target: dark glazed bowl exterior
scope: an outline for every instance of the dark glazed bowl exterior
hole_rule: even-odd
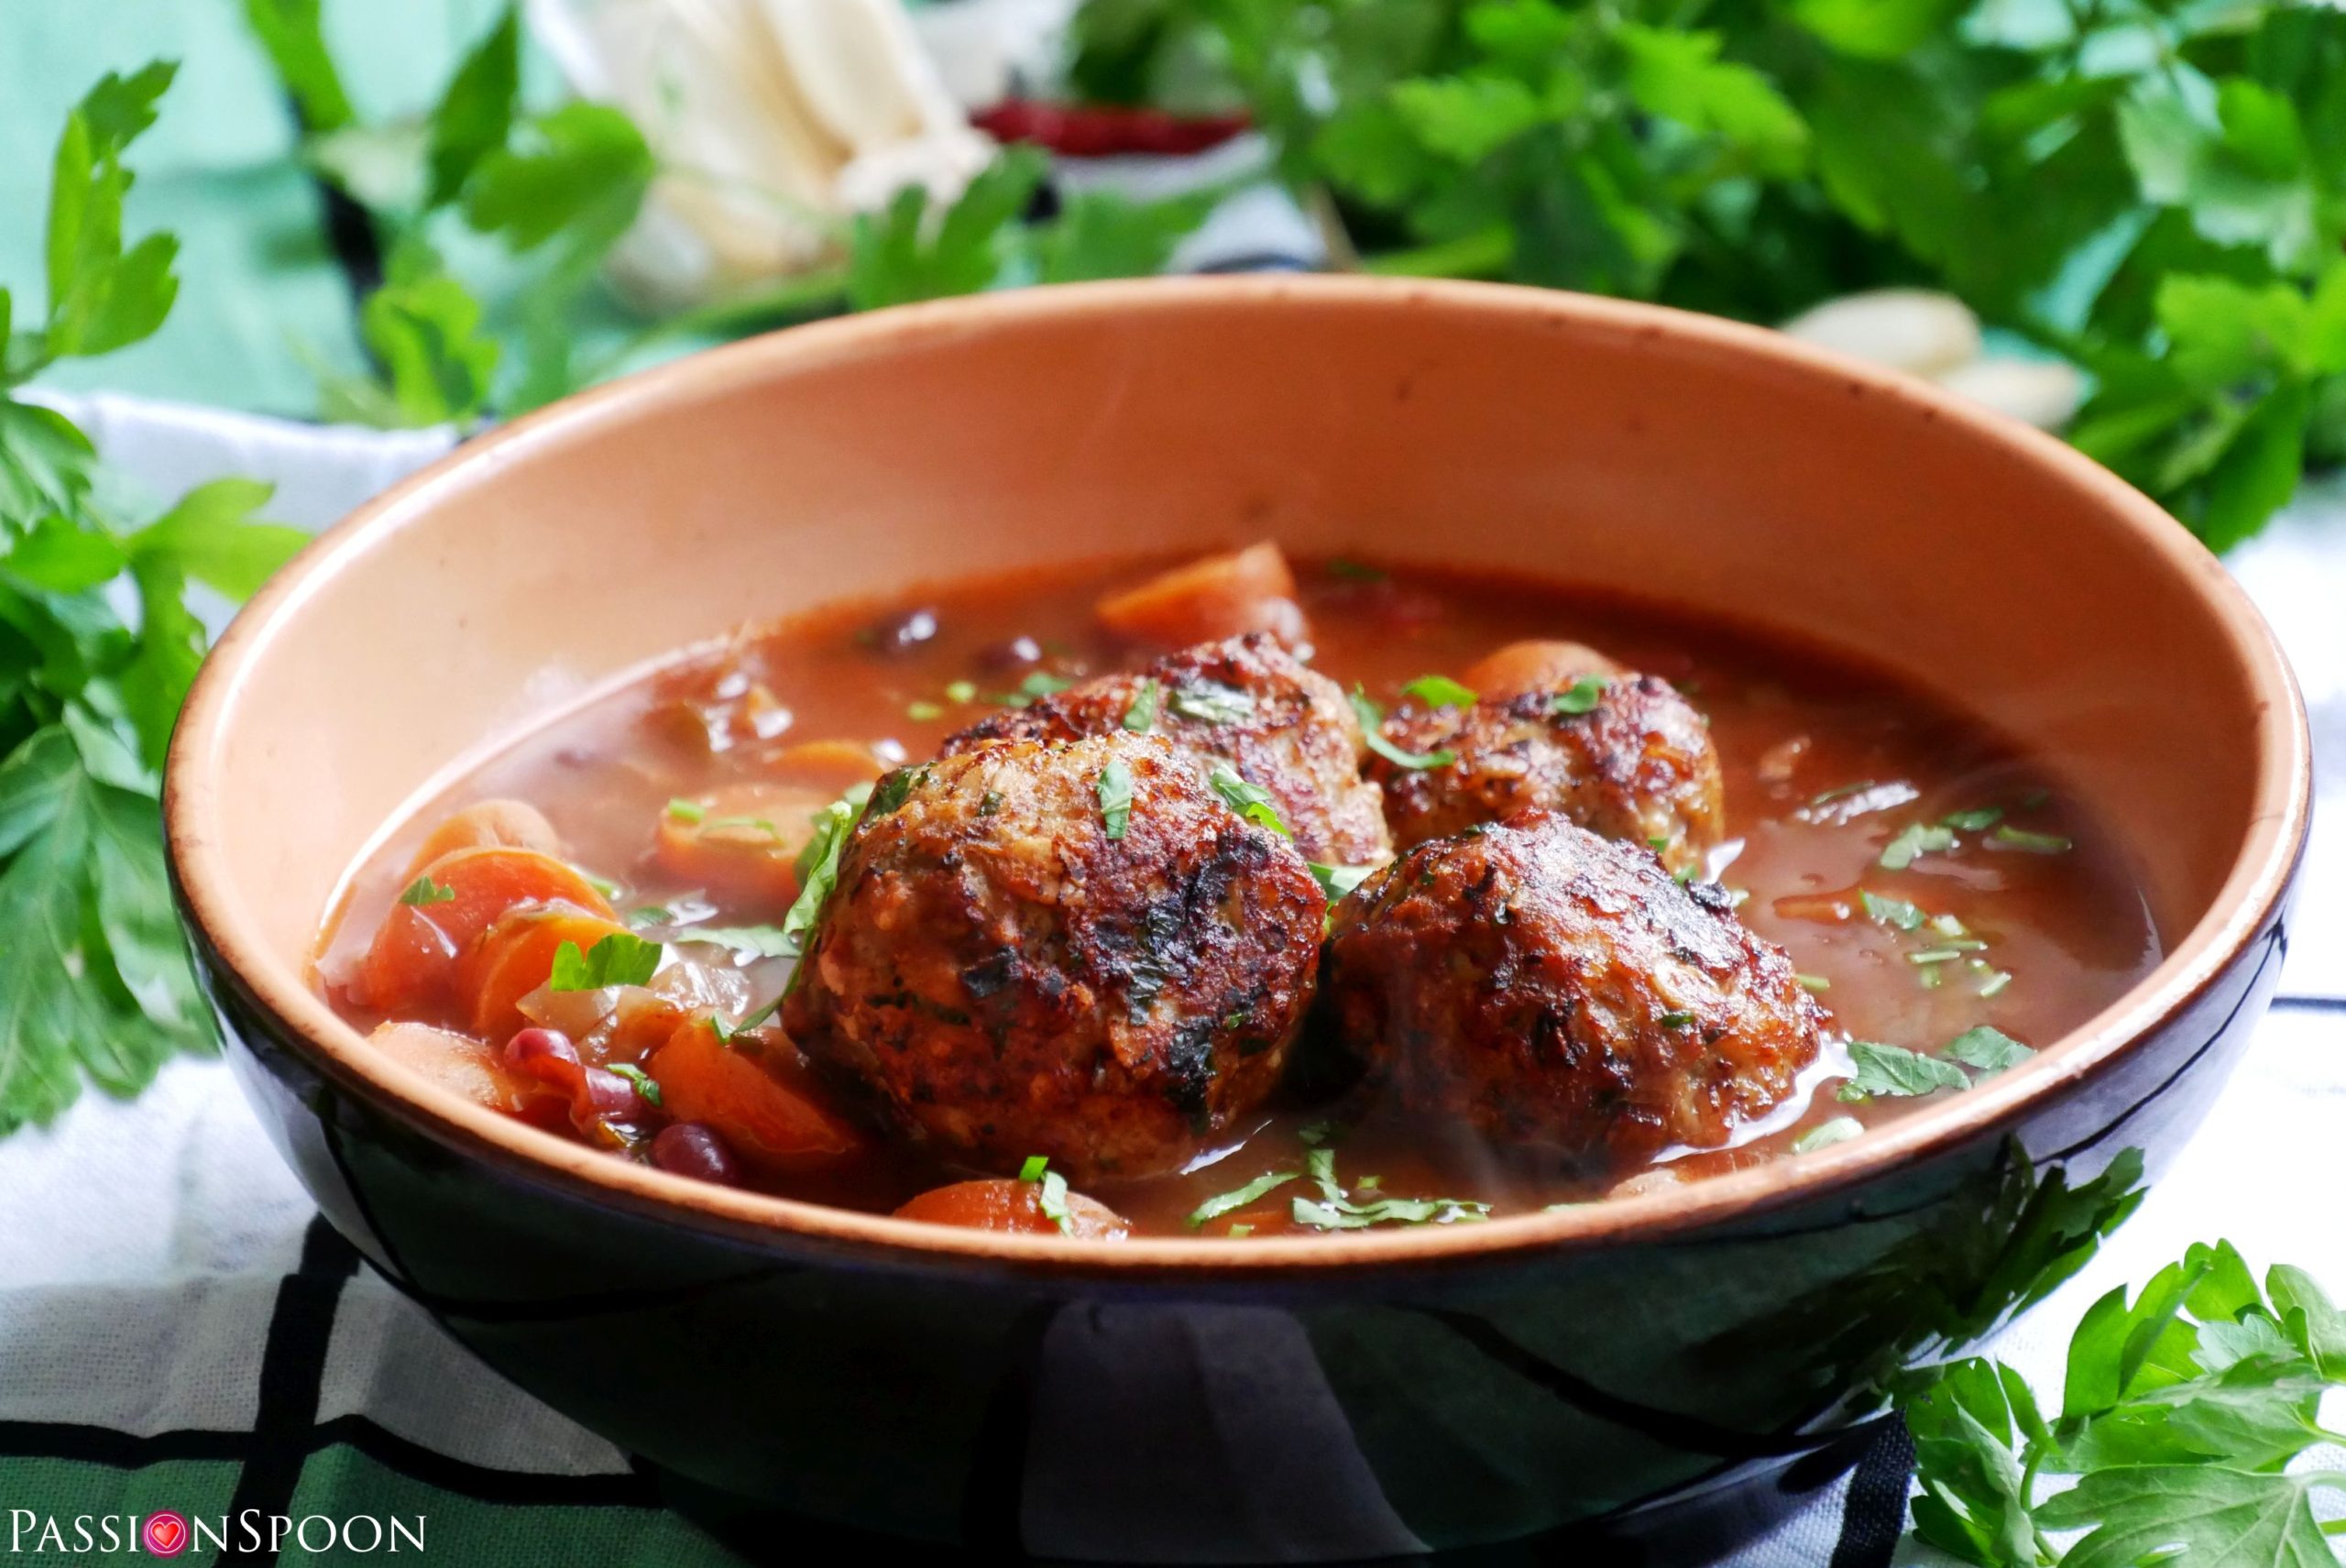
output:
[[[1084,1560],[1219,1561],[1371,1558],[1560,1533],[1613,1543],[1602,1561],[1672,1561],[1755,1530],[1771,1505],[1847,1464],[1896,1373],[1973,1340],[2059,1281],[2192,1132],[2247,1044],[2277,975],[2308,805],[2304,718],[2270,638],[2219,569],[2143,499],[2055,444],[1916,388],[1728,325],[1547,293],[1295,281],[1115,287],[937,307],[779,336],[656,372],[489,437],[340,527],[246,615],[206,672],[175,746],[167,806],[176,887],[240,1080],[332,1223],[495,1369],[724,1508],[779,1510],[844,1530]],[[1332,456],[1277,411],[1326,393],[1332,360],[1354,385],[1439,391],[1445,342],[1477,376],[1628,422],[1512,493],[1522,525],[1465,553],[1533,549],[1562,485],[1622,506],[1640,482],[1786,497],[1751,524],[1789,537],[1716,549],[1811,550],[1877,511],[1792,453],[1763,463],[1744,435],[1776,419],[1796,444],[1838,416],[1879,475],[1945,448],[1949,469],[2067,517],[2123,600],[1988,674],[2024,693],[2031,661],[2075,667],[2157,593],[2233,683],[2180,696],[2162,670],[2176,771],[2206,802],[2194,849],[2132,834],[2171,956],[2132,995],[2035,1059],[1972,1091],[1818,1156],[1581,1211],[1393,1236],[1105,1246],[971,1235],[690,1185],[495,1120],[387,1072],[307,990],[302,940],[375,824],[516,712],[482,698],[454,729],[432,729],[445,702],[388,697],[375,726],[411,729],[411,775],[350,786],[315,828],[291,825],[315,779],[289,779],[277,801],[241,798],[323,752],[344,782],[368,776],[359,720],[300,715],[304,664],[376,647],[389,631],[331,623],[337,591],[390,599],[386,628],[458,598],[431,630],[514,688],[564,632],[479,625],[504,546],[439,523],[475,504],[521,536],[596,526],[594,478],[562,479],[600,445],[679,483],[741,487],[728,467],[806,475],[828,446],[757,456],[716,410],[805,382],[849,442],[896,384],[934,446],[903,491],[973,515],[879,530],[872,582],[971,569],[941,537],[955,527],[1010,555],[1047,555],[1093,496],[1063,443],[1077,405],[1142,427],[1110,441],[1123,481],[1208,514],[1168,541],[1144,507],[1090,533],[1089,549],[1261,532],[1431,555],[1408,507],[1347,500]],[[1105,382],[1017,430],[961,433],[941,387],[982,402],[1044,373],[1097,377],[1094,338],[1153,369],[1260,337],[1292,372],[1284,387],[1234,376],[1218,432],[1288,446],[1275,472],[1256,446],[1228,456],[1252,478],[1215,510],[1179,474],[1200,451],[1161,434],[1147,391]],[[2144,767],[2129,718],[2013,698],[2013,723],[2125,827],[2165,807],[2120,798]],[[596,680],[752,612],[755,583],[669,612],[586,672]],[[1634,540],[1550,552],[1649,587],[1677,556]],[[1804,629],[1884,655],[1899,607],[1876,626],[1821,588]],[[690,546],[764,550],[754,527],[694,515],[674,525]],[[858,587],[837,564],[807,567],[765,612]],[[1725,604],[1763,568],[1720,561],[1676,585]],[[1639,434],[1680,414],[1718,433],[1712,446],[1640,451]],[[1485,464],[1524,466],[1547,446],[1493,441]],[[1386,408],[1365,441],[1420,433]],[[1426,459],[1459,464],[1463,422]],[[1950,496],[2000,512],[2008,495]]]

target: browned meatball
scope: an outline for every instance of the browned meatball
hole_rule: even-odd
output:
[[[1449,751],[1455,760],[1431,767],[1407,768],[1381,755],[1372,759],[1367,773],[1383,789],[1386,815],[1396,844],[1406,847],[1533,807],[1558,811],[1594,832],[1655,849],[1672,871],[1695,871],[1724,833],[1720,765],[1706,723],[1665,680],[1648,674],[1624,674],[1590,686],[1524,693],[1460,707],[1401,708],[1386,721],[1382,732],[1398,750],[1421,756]]]
[[[994,715],[948,738],[944,750],[952,753],[1006,740],[1065,740],[1081,736],[1142,731],[1161,735],[1197,762],[1201,778],[1222,764],[1267,791],[1306,859],[1332,865],[1379,864],[1392,852],[1378,792],[1358,775],[1365,747],[1357,718],[1337,683],[1310,669],[1269,634],[1255,633],[1184,649],[1138,673],[1091,678],[1025,707]]]
[[[1556,1156],[1595,1176],[1625,1173],[1672,1145],[1709,1147],[1724,1144],[1734,1125],[1781,1102],[1819,1047],[1820,1014],[1781,949],[1746,930],[1717,887],[1679,884],[1647,850],[1595,837],[1555,814],[1535,812],[1412,849],[1337,905],[1322,975],[1323,1003],[1338,1043],[1385,1076],[1405,1111],[1461,1121],[1491,1141]]]
[[[842,855],[837,881],[784,1008],[787,1029],[810,1057],[867,1087],[899,1126],[965,1165],[1005,1174],[1037,1154],[1079,1183],[1161,1174],[1211,1146],[1272,1091],[1312,996],[1326,903],[1307,864],[1287,840],[1234,815],[1164,740],[1120,734],[1058,744],[1007,742],[901,772],[883,781]]]

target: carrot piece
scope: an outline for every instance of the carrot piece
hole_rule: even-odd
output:
[[[1066,1195],[1067,1228],[1062,1234],[1057,1221],[1041,1210],[1042,1183],[1008,1179],[982,1179],[955,1183],[922,1193],[894,1211],[897,1217],[993,1232],[1066,1234],[1081,1239],[1118,1239],[1129,1234],[1130,1223],[1112,1209],[1089,1197],[1071,1192]]]
[[[426,837],[407,868],[411,878],[432,863],[456,850],[474,848],[500,847],[528,850],[556,858],[561,854],[561,841],[548,819],[532,805],[514,799],[490,799],[463,808],[448,817]]]
[[[557,951],[565,941],[576,944],[581,954],[590,951],[597,941],[628,929],[619,923],[565,903],[520,905],[504,913],[457,959],[455,989],[474,1033],[490,1040],[502,1040],[528,1024],[517,1006],[521,999],[548,982]]]
[[[577,870],[548,855],[523,849],[489,847],[457,850],[429,864],[385,919],[361,968],[366,1003],[380,1012],[399,1014],[447,1005],[455,1000],[456,962],[494,920],[521,905],[565,903],[608,920],[615,915],[600,893]]]
[[[403,1067],[466,1099],[504,1113],[521,1114],[532,1102],[549,1093],[546,1087],[510,1069],[499,1050],[475,1038],[420,1024],[394,1021],[379,1025],[369,1037],[369,1043]]]
[[[826,792],[817,809],[856,784],[876,782],[887,769],[867,744],[837,739],[795,743],[777,750],[764,763],[765,769],[782,780]]]
[[[813,834],[813,817],[839,795],[838,789],[795,784],[754,782],[724,786],[688,801],[673,802],[658,823],[653,854],[663,871],[675,881],[763,909],[785,908],[798,892],[795,861]]]
[[[1621,674],[1620,666],[1606,655],[1582,643],[1557,640],[1529,640],[1507,644],[1489,652],[1465,671],[1460,680],[1485,698],[1500,699],[1528,693],[1567,689],[1579,676],[1596,675],[1609,678]]]
[[[737,1155],[754,1165],[786,1170],[827,1164],[868,1147],[867,1135],[830,1105],[801,1057],[775,1030],[750,1031],[720,1042],[709,1020],[698,1017],[679,1026],[650,1058],[646,1069],[660,1087],[662,1111],[677,1121],[704,1123],[715,1128]]]
[[[1264,630],[1290,644],[1303,641],[1309,632],[1296,598],[1297,581],[1277,545],[1267,541],[1235,553],[1207,557],[1169,570],[1136,587],[1102,597],[1094,607],[1097,617],[1109,630],[1130,641],[1172,649]]]

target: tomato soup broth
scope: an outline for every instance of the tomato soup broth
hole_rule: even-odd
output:
[[[1725,834],[1693,874],[1717,883],[1752,934],[1781,946],[1825,1015],[1822,1047],[1792,1094],[1716,1148],[1671,1147],[1627,1175],[1534,1157],[1379,1102],[1373,1090],[1321,1099],[1292,1092],[1248,1115],[1177,1172],[1082,1188],[1144,1234],[1254,1235],[1476,1219],[1684,1180],[1817,1147],[1968,1084],[2079,1025],[2130,987],[2159,959],[2160,944],[2118,847],[2061,784],[1974,718],[1880,674],[1766,634],[1518,578],[1319,559],[1293,569],[1310,667],[1389,710],[1421,676],[1457,676],[1495,648],[1522,640],[1568,638],[1672,684],[1707,722],[1723,784]],[[687,961],[723,975],[699,991],[720,1014],[754,1017],[788,985],[794,959],[774,935],[804,889],[800,822],[845,789],[934,757],[950,733],[1087,676],[1144,666],[1156,652],[1104,630],[1094,607],[1157,565],[1125,561],[925,587],[893,603],[828,607],[681,654],[654,674],[519,737],[400,823],[352,873],[316,965],[325,995],[358,1028],[411,1020],[480,1047],[460,1088],[503,1072],[511,1017],[456,999],[395,1007],[367,983],[370,946],[422,883],[425,918],[445,889],[419,870],[418,852],[451,813],[492,799],[534,806],[619,926],[663,944],[662,967]],[[827,1202],[889,1212],[929,1190],[976,1175],[916,1141],[873,1129],[850,1102],[828,1158],[724,1161],[720,1178]],[[576,1119],[491,1083],[491,1102],[583,1136]],[[652,1095],[662,1065],[647,1056],[603,1063]],[[650,1158],[648,1127],[606,1134],[615,1157]],[[580,925],[571,956],[587,958],[601,923]],[[680,1115],[675,1084],[649,1123]],[[826,1085],[800,1063],[804,1089],[820,1098]]]

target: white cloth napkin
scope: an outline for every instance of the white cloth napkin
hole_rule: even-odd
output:
[[[254,1420],[259,1361],[280,1278],[294,1267],[312,1210],[219,1062],[181,1059],[132,1103],[91,1092],[56,1124],[0,1143],[0,1422],[72,1422],[130,1434],[243,1430]],[[2327,1203],[2337,1184],[2326,1160],[2346,1112],[2346,1011],[2300,1005],[2276,1010],[2200,1136],[2102,1255],[1995,1347],[2045,1387],[2056,1387],[2066,1339],[2086,1305],[2117,1283],[2139,1283],[2196,1240],[2230,1236],[2256,1266],[2295,1261],[2346,1295],[2346,1240]],[[378,1276],[363,1269],[344,1289],[326,1358],[318,1421],[356,1414],[422,1448],[484,1468],[552,1476],[623,1475],[627,1460],[612,1446],[493,1378]],[[2336,616],[2346,597],[2346,488],[2314,488],[2288,516],[2231,563],[2292,651],[2314,715],[2324,804],[2282,992],[2298,998],[2346,998],[2346,646]],[[277,481],[279,519],[315,528],[453,444],[448,431],[392,434],[325,429],[104,396],[65,400],[112,463],[162,497],[205,478],[242,473]],[[1844,1534],[1843,1483],[1766,1538],[1727,1560],[1737,1568],[1872,1560],[1834,1556]],[[1928,1560],[1910,1545],[1900,1561]]]

